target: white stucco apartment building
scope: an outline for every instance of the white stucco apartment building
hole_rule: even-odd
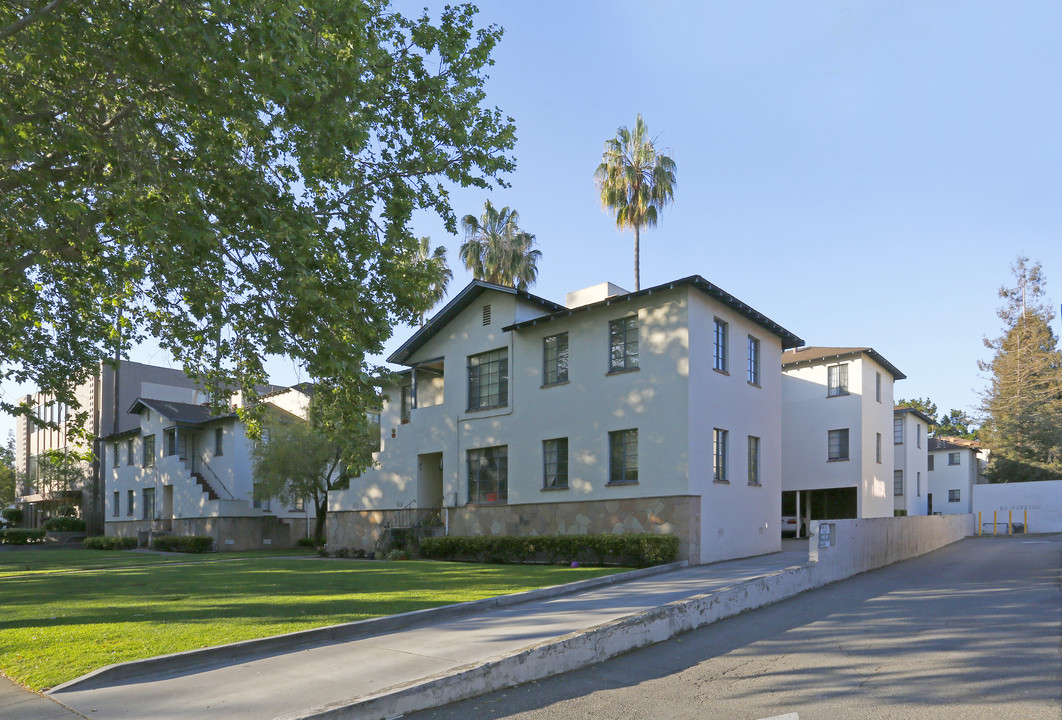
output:
[[[451,535],[527,535],[642,531],[675,534],[682,540],[680,556],[696,563],[770,552],[780,548],[779,516],[781,481],[781,378],[778,368],[783,349],[802,345],[800,338],[698,275],[632,293],[607,283],[568,295],[565,306],[510,288],[474,280],[388,359],[408,369],[381,413],[382,446],[378,468],[351,482],[350,490],[329,493],[328,547],[372,549],[384,525],[401,508],[442,509]]]
[[[783,513],[797,515],[799,527],[814,519],[889,517],[894,515],[893,483],[894,453],[888,443],[892,436],[894,383],[906,376],[871,347],[809,347],[785,352],[782,357],[782,463]]]
[[[928,515],[928,505],[929,487],[928,470],[929,426],[932,420],[918,409],[897,406],[894,411],[892,440],[894,451],[894,463],[892,493],[894,497],[894,509],[904,515]]]
[[[929,513],[963,514],[972,512],[972,498],[973,486],[984,481],[982,476],[984,464],[987,460],[988,452],[975,441],[959,438],[944,437],[931,439],[928,449],[929,455]]]
[[[216,415],[206,403],[197,404],[139,397],[128,410],[139,422],[134,428],[104,437],[102,459],[106,483],[106,535],[135,537],[142,533],[214,536],[218,551],[285,547],[306,534],[316,514],[312,502],[296,502],[289,508],[275,500],[255,500],[251,445],[234,405],[231,412]],[[297,386],[264,394],[261,400],[271,406],[271,411],[305,418],[309,387]]]

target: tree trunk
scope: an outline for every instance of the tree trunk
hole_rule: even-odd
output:
[[[327,493],[324,499],[316,503],[316,514],[313,537],[315,547],[322,547],[325,543],[325,525],[327,505]]]
[[[635,292],[640,291],[640,229],[638,225],[634,225],[634,235],[635,239],[634,244],[635,286]]]

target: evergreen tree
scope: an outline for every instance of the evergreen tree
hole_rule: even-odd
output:
[[[1045,280],[1040,264],[1020,256],[1012,268],[1016,281],[1015,286],[1000,288],[999,295],[1004,301],[998,313],[1004,325],[1004,334],[993,340],[985,340],[986,346],[995,352],[991,361],[979,363],[981,370],[989,373],[990,385],[983,395],[981,409],[985,419],[981,429],[982,439],[993,451],[993,462],[986,474],[998,481],[1016,480],[1051,479],[1062,477],[1062,355],[1057,346],[1057,339],[1050,326],[1055,314],[1043,300]]]

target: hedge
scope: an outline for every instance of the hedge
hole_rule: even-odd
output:
[[[41,527],[48,532],[84,532],[86,529],[86,522],[82,519],[74,517],[52,517],[47,519],[42,523]]]
[[[22,529],[12,528],[8,529],[0,530],[0,544],[7,545],[23,545],[42,542],[46,532],[44,529]]]
[[[675,561],[679,548],[679,540],[675,535],[636,534],[563,535],[545,536],[452,536],[423,538],[420,542],[420,555],[426,559],[465,560],[496,563],[527,562],[533,559],[542,559],[551,564],[576,562],[601,565],[608,564],[632,565],[642,567]]]
[[[124,550],[135,549],[138,544],[137,539],[133,537],[119,537],[96,536],[86,538],[83,542],[84,548],[95,550]]]
[[[194,553],[201,553],[211,551],[214,543],[214,538],[209,536],[187,536],[166,535],[153,538],[152,549],[160,551]]]

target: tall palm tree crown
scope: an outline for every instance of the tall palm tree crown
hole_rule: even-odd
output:
[[[453,276],[447,262],[445,246],[438,246],[432,251],[430,247],[430,238],[426,236],[420,238],[417,254],[417,259],[419,263],[428,265],[431,277],[428,285],[425,289],[423,295],[423,308],[419,314],[419,323],[423,327],[426,312],[433,307],[445,296],[448,284]]]
[[[535,236],[520,229],[518,212],[507,207],[497,210],[487,199],[480,219],[470,214],[462,218],[462,227],[465,232],[465,240],[460,249],[460,259],[476,279],[525,290],[537,281],[537,262],[542,252],[534,248]]]
[[[676,164],[668,154],[655,148],[654,139],[650,138],[643,117],[639,113],[632,131],[625,126],[618,128],[616,137],[607,141],[601,163],[595,173],[595,180],[601,195],[602,207],[614,211],[619,229],[633,229],[635,237],[635,291],[640,290],[640,228],[657,226],[660,209],[672,202],[676,180]]]

